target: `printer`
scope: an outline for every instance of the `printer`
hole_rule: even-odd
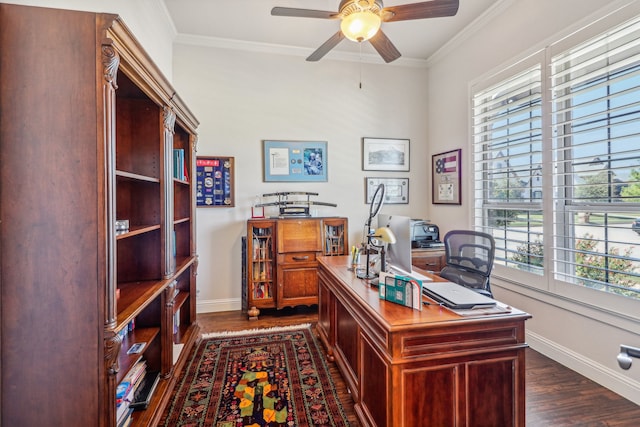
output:
[[[438,226],[431,224],[427,221],[418,219],[412,219],[410,224],[411,230],[411,244],[412,248],[425,248],[442,247],[443,243],[439,239],[439,230]]]

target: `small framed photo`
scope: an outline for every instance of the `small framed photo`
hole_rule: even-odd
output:
[[[327,141],[279,141],[265,140],[263,157],[264,169],[264,182],[327,182],[328,157]]]
[[[235,207],[234,168],[234,157],[208,157],[198,156],[196,159],[196,207]]]
[[[367,171],[397,171],[408,172],[410,169],[410,160],[409,139],[397,139],[371,138],[363,137],[362,164],[362,170]]]
[[[433,155],[432,158],[432,196],[433,204],[446,204],[461,205],[461,149],[451,151]]]
[[[365,203],[369,204],[371,203],[376,190],[379,184],[384,184],[385,189],[385,193],[384,203],[389,204],[409,204],[409,178],[370,178],[365,178],[366,197]]]

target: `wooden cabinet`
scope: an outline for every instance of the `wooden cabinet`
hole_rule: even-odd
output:
[[[173,150],[183,150],[189,177],[193,177],[197,121],[117,15],[0,4],[0,193],[0,277],[2,304],[0,315],[0,346],[2,353],[1,425],[78,425],[116,427],[116,387],[140,360],[144,360],[147,372],[156,372],[161,377],[148,409],[133,412],[133,426],[156,425],[191,347],[199,334],[196,318],[195,188],[190,180],[173,176]],[[128,354],[134,343],[145,343],[141,352]]]
[[[348,243],[348,220],[344,218],[306,218],[295,218],[253,219],[247,222],[247,238],[246,295],[250,318],[257,317],[261,308],[279,308],[318,304],[317,256],[322,255],[330,256],[347,254],[349,250]]]
[[[531,316],[516,309],[504,314],[463,317],[436,304],[426,306],[420,311],[387,301],[380,300],[377,290],[368,286],[348,268],[348,257],[320,257],[318,261],[319,291],[319,314],[317,331],[330,359],[335,361],[353,397],[356,413],[362,426],[398,427],[409,426],[525,426],[525,321]],[[432,274],[432,280],[444,280]]]
[[[439,273],[446,264],[445,257],[445,250],[442,248],[431,248],[425,249],[412,249],[412,265],[420,269],[435,273]]]

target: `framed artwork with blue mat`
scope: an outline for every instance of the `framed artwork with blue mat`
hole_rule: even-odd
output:
[[[282,141],[264,140],[263,145],[264,182],[327,182],[328,159],[327,141]]]

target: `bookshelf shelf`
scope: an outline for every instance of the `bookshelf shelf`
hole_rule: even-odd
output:
[[[116,176],[120,178],[124,178],[136,181],[142,181],[156,183],[160,183],[160,179],[158,178],[151,177],[132,173],[121,171],[116,171]]]
[[[167,286],[167,281],[145,281],[147,282],[124,283],[117,285],[120,290],[120,297],[117,302],[118,306],[118,311],[116,331],[118,331],[123,327],[130,323],[149,304],[157,298]]]
[[[174,313],[181,309],[184,303],[188,300],[190,296],[188,292],[180,292],[176,297],[174,303]]]
[[[118,361],[120,368],[117,377],[116,382],[120,383],[129,371],[139,360],[143,359],[145,355],[145,351],[149,350],[153,351],[155,346],[157,349],[157,339],[160,334],[160,328],[154,327],[156,328],[137,328],[130,332],[123,338],[121,348],[118,357]],[[128,351],[133,343],[145,343],[145,347],[141,353],[127,354]]]
[[[2,90],[0,94],[0,202],[3,228],[0,238],[0,281],[4,290],[0,315],[0,347],[2,351],[2,381],[13,393],[2,393],[2,420],[12,425],[70,425],[117,427],[116,388],[138,360],[144,359],[147,372],[159,371],[160,380],[147,409],[137,409],[132,417],[132,427],[156,426],[199,333],[196,310],[195,184],[190,181],[194,174],[197,120],[118,15],[17,5],[2,2],[0,8],[0,57],[21,57],[21,61],[2,61]],[[182,152],[181,177],[174,178],[174,149]],[[37,411],[24,411],[26,395],[40,403]],[[147,343],[141,353],[126,354],[135,342]],[[60,395],[73,395],[73,399],[60,399]],[[36,358],[46,354],[46,364]]]

